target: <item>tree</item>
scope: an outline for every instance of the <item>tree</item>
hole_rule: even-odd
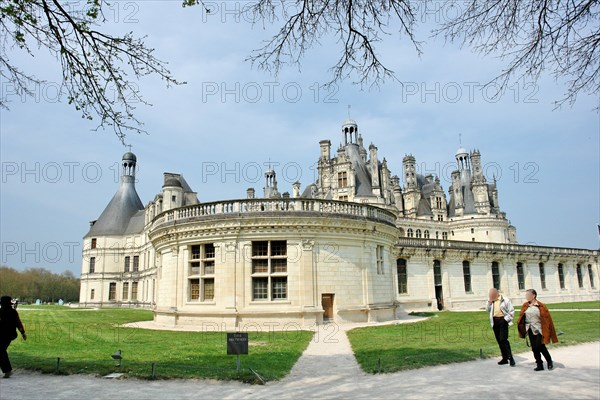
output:
[[[421,43],[416,38],[417,10],[432,3],[459,4],[461,12],[435,29],[434,34],[460,43],[488,56],[496,55],[508,62],[495,78],[503,87],[516,75],[536,81],[543,70],[548,69],[557,80],[566,80],[567,92],[556,104],[574,103],[580,93],[600,95],[600,2],[596,0],[286,0],[253,0],[243,12],[249,12],[257,24],[280,23],[278,32],[248,56],[248,60],[259,68],[276,75],[284,65],[300,65],[305,52],[329,35],[337,38],[339,59],[331,69],[331,83],[352,77],[360,84],[379,85],[387,79],[395,78],[393,71],[386,67],[377,51],[377,44],[394,29],[413,45],[416,56],[422,53]],[[156,58],[141,38],[129,33],[122,36],[114,36],[100,30],[99,26],[105,21],[103,10],[109,4],[104,0],[87,0],[85,9],[66,10],[58,0],[0,0],[0,30],[4,39],[0,51],[1,75],[12,82],[21,93],[30,94],[29,85],[41,82],[11,63],[7,49],[18,47],[30,53],[33,44],[47,49],[58,58],[62,67],[62,83],[70,102],[86,118],[100,117],[99,127],[111,126],[122,142],[127,131],[142,132],[141,123],[134,117],[135,102],[145,103],[136,86],[129,80],[128,71],[136,77],[152,74],[160,76],[168,85],[180,83],[171,75],[164,62]],[[210,14],[212,4],[203,0],[182,0],[182,6],[201,5]],[[116,95],[110,96],[111,84]],[[8,106],[0,100],[0,107]]]
[[[99,127],[112,127],[118,137],[124,143],[126,131],[143,132],[142,125],[134,115],[135,103],[148,104],[142,98],[137,87],[129,78],[128,73],[132,73],[136,78],[151,74],[157,75],[166,81],[167,85],[179,83],[171,75],[165,64],[153,55],[153,49],[147,47],[142,38],[135,38],[132,32],[118,37],[98,30],[99,25],[106,20],[102,9],[108,5],[104,0],[88,0],[83,8],[70,8],[57,0],[0,0],[0,31],[3,37],[0,52],[0,75],[13,83],[18,94],[33,95],[31,85],[42,85],[42,81],[13,64],[10,59],[8,49],[20,48],[33,56],[32,49],[34,45],[47,50],[60,61],[62,69],[62,89],[66,92],[68,101],[87,119],[100,118]],[[0,107],[7,108],[6,102],[0,99]]]

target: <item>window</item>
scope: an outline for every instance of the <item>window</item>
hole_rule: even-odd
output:
[[[287,298],[287,278],[285,277],[274,277],[276,278],[272,278],[272,297],[274,300],[285,299]]]
[[[546,285],[545,268],[544,263],[540,262],[539,265],[539,272],[541,284],[541,288],[544,290],[546,289]]]
[[[384,250],[383,246],[378,245],[376,248],[376,256],[377,274],[379,275],[383,275],[384,273]]]
[[[474,228],[471,228],[471,234],[475,233],[474,232]]]
[[[564,272],[563,264],[561,263],[559,263],[557,268],[558,270],[559,284],[561,289],[565,289]]]
[[[91,289],[90,294],[90,300],[94,300],[95,294],[95,289]]]
[[[253,296],[253,300],[268,300],[268,278],[252,278]]]
[[[413,230],[412,228],[408,228],[407,231],[407,237],[412,238],[413,236]]]
[[[434,260],[434,285],[436,286],[440,286],[443,284],[442,283],[441,262],[438,260]]]
[[[437,217],[438,221],[443,221],[444,219],[443,215],[439,214]]]
[[[342,195],[344,196],[339,196],[339,200],[342,201],[348,201],[348,196],[346,195]]]
[[[116,300],[116,284],[115,282],[111,282],[110,284],[109,282],[109,288],[108,299],[109,301],[113,301]]]
[[[465,291],[466,293],[470,293],[472,292],[471,281],[470,262],[465,260],[464,262],[463,260],[463,271],[464,285]]]
[[[203,299],[204,301],[213,300],[214,298],[214,278],[206,278],[202,280],[203,284]]]
[[[581,266],[582,265],[578,264],[576,266],[576,271],[578,282],[579,289],[584,287],[583,280],[583,275],[582,271]]]
[[[133,259],[133,272],[138,272],[139,270],[139,256],[134,256]]]
[[[430,238],[430,234],[428,230],[425,230],[424,233],[424,237],[425,239],[429,239]]]
[[[338,188],[345,188],[348,186],[347,173],[348,172],[344,171],[338,173]]]
[[[134,300],[138,300],[138,282],[132,282],[131,293],[131,300],[136,301]]]
[[[525,286],[524,273],[523,265],[521,262],[517,262],[516,271],[517,269],[517,274],[518,286],[519,290],[525,290]]]
[[[192,301],[210,301],[214,299],[214,292],[215,288],[214,284],[215,264],[215,247],[213,242],[200,245],[192,245],[190,248],[190,260],[189,267],[189,276],[192,277],[189,281],[189,299]]]
[[[397,268],[398,290],[399,294],[408,294],[407,285],[407,264],[406,259],[397,259]]]
[[[94,273],[95,271],[95,257],[90,257],[89,264],[89,273]]]
[[[124,260],[124,272],[129,272],[130,270],[130,256],[126,256]]]
[[[97,240],[96,238],[92,238],[91,241],[91,249],[96,249],[97,245]]]
[[[189,283],[190,293],[190,300],[199,300],[200,296],[200,279],[190,279],[190,285]]]
[[[588,264],[588,272],[590,283],[591,288],[593,289],[595,288],[594,279],[593,273],[592,266],[591,264]]]
[[[287,299],[287,241],[253,241],[251,262],[252,268],[252,295],[254,301],[281,300]]]
[[[442,232],[442,238],[443,240],[447,240],[448,238],[448,233],[446,232]]]
[[[415,237],[417,238],[421,238],[422,236],[420,228],[419,230],[418,228],[415,232]]]
[[[129,282],[125,282],[123,283],[122,292],[122,300],[124,301],[128,299],[129,293]]]
[[[191,259],[198,259],[200,258],[201,250],[201,246],[199,245],[195,245],[191,246]]]
[[[493,287],[497,289],[498,290],[500,290],[500,277],[499,266],[498,262],[494,261],[491,267],[492,271]]]
[[[172,195],[172,202],[175,203],[177,198],[176,195]]]
[[[440,197],[436,197],[436,208],[441,209],[442,207],[442,198]]]

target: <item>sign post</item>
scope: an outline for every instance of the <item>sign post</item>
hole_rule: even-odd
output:
[[[227,355],[237,355],[237,371],[241,370],[240,369],[240,354],[248,354],[248,333],[236,333],[227,333]]]

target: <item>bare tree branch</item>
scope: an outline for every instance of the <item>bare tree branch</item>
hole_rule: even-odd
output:
[[[98,116],[100,121],[97,128],[112,127],[116,135],[123,143],[127,132],[145,132],[140,121],[134,115],[135,103],[148,104],[141,96],[137,85],[129,79],[128,71],[136,78],[152,74],[160,76],[169,85],[182,83],[173,78],[165,63],[154,56],[154,50],[145,46],[144,37],[136,38],[131,32],[121,36],[113,36],[94,29],[105,20],[102,9],[110,4],[102,0],[88,0],[85,10],[66,10],[58,0],[0,0],[0,28],[3,38],[0,49],[0,75],[13,83],[18,93],[32,95],[31,85],[43,83],[36,78],[22,71],[13,65],[8,56],[8,50],[17,47],[23,49],[33,56],[29,45],[33,44],[46,49],[60,61],[62,69],[61,91],[65,91],[69,103],[82,113],[82,117],[91,120]],[[8,105],[5,99],[0,99],[0,106],[7,109]]]
[[[556,80],[566,79],[567,90],[563,98],[555,102],[555,106],[559,107],[566,103],[573,104],[581,92],[600,96],[600,2],[596,0],[471,0],[465,12],[433,32],[451,41],[458,41],[485,55],[497,55],[503,60],[508,60],[508,64],[495,79],[504,87],[515,76],[536,81],[544,70],[550,70]]]

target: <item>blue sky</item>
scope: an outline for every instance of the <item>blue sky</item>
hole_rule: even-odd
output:
[[[276,77],[252,67],[245,58],[274,32],[272,26],[252,25],[247,16],[238,19],[225,11],[225,2],[213,2],[214,15],[205,15],[201,7],[182,8],[178,1],[115,2],[108,14],[107,28],[116,32],[132,31],[139,36],[147,35],[146,41],[185,85],[168,88],[157,78],[147,77],[136,82],[152,108],[140,104],[135,112],[149,134],[130,134],[127,139],[138,157],[139,168],[137,189],[144,205],[161,190],[163,172],[181,172],[202,201],[244,197],[248,186],[262,193],[262,174],[269,159],[276,168],[280,191],[291,191],[291,183],[299,179],[304,187],[313,181],[320,139],[330,139],[335,147],[341,140],[340,125],[347,117],[349,103],[351,117],[357,121],[366,144],[375,143],[394,174],[401,175],[401,159],[407,153],[415,155],[420,172],[438,174],[446,191],[460,137],[466,149],[479,148],[489,180],[494,173],[498,180],[500,206],[517,229],[517,238],[522,243],[598,249],[600,125],[597,96],[580,95],[575,106],[554,110],[553,102],[565,93],[564,81],[555,81],[549,73],[542,75],[536,85],[516,80],[498,100],[493,98],[494,89],[480,90],[502,69],[502,62],[428,36],[433,22],[444,18],[444,10],[420,15],[419,39],[423,40],[424,54],[419,58],[410,44],[394,32],[377,45],[384,64],[395,71],[398,82],[388,81],[378,89],[364,89],[348,80],[329,91],[319,86],[330,80],[328,68],[335,63],[338,49],[334,39],[326,38],[306,54],[301,67],[287,67]],[[86,121],[57,94],[60,72],[56,61],[41,50],[34,59],[16,51],[10,54],[26,71],[48,81],[35,89],[36,98],[21,98],[13,93],[9,82],[2,82],[2,95],[9,103],[10,111],[0,110],[2,178],[1,196],[1,264],[21,268],[40,266],[56,272],[70,270],[78,274],[81,268],[81,239],[89,227],[88,222],[98,217],[118,187],[119,161],[126,150],[110,130],[95,132],[95,121]]]

